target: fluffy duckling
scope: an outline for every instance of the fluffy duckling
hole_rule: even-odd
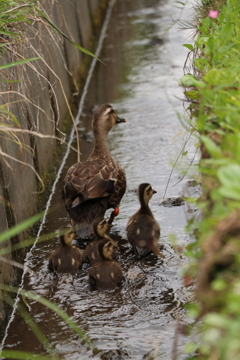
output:
[[[74,233],[72,229],[68,229],[64,234],[59,236],[59,240],[61,245],[49,256],[49,270],[54,271],[58,273],[69,273],[73,274],[79,269],[81,268],[83,261],[83,256],[81,250],[75,246],[71,244],[74,237]]]
[[[104,104],[97,107],[94,113],[92,123],[95,143],[93,151],[85,162],[79,162],[71,166],[66,175],[62,193],[62,197],[67,211],[70,217],[72,226],[74,226],[77,238],[85,238],[91,235],[93,230],[92,224],[94,219],[99,218],[103,218],[107,209],[113,208],[114,210],[109,221],[111,222],[118,213],[119,206],[126,189],[126,178],[124,170],[117,163],[111,155],[108,146],[108,133],[115,124],[127,121],[118,117],[111,105]]]
[[[140,209],[132,216],[130,218],[127,224],[127,237],[133,248],[136,255],[143,257],[152,252],[157,255],[163,257],[157,248],[160,235],[160,227],[158,223],[155,219],[149,207],[149,202],[152,197],[156,192],[149,183],[141,183],[138,188],[138,196],[140,204]]]
[[[109,231],[109,226],[108,222],[104,219],[95,219],[93,223],[93,230],[96,237],[96,239],[90,242],[88,246],[86,248],[84,252],[84,260],[92,265],[97,262],[101,261],[102,259],[100,255],[98,250],[98,246],[100,242],[104,243],[106,239],[112,242],[114,246],[113,251],[112,257],[115,261],[116,259],[116,255],[118,248],[117,243],[113,240],[107,235],[107,231]]]
[[[94,263],[92,267],[89,271],[89,282],[91,286],[96,289],[103,290],[108,290],[113,289],[120,284],[123,278],[122,270],[120,265],[117,261],[113,260],[114,249],[115,245],[109,239],[104,239],[104,241],[100,241],[98,245],[98,250],[101,260],[101,261]]]

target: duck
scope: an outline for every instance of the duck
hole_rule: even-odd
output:
[[[93,231],[95,235],[95,239],[88,244],[85,250],[83,255],[84,257],[84,261],[92,265],[97,262],[101,261],[101,257],[99,253],[98,248],[99,243],[103,242],[104,243],[106,239],[112,242],[114,244],[112,257],[115,261],[117,255],[118,247],[116,241],[112,240],[107,234],[107,231],[109,231],[109,225],[106,219],[102,218],[104,219],[95,219],[93,222]]]
[[[89,277],[89,281],[91,288],[99,290],[113,290],[122,283],[123,277],[122,269],[120,265],[117,261],[113,259],[113,255],[115,250],[115,246],[111,240],[106,239],[98,243],[98,251],[101,260],[93,264],[88,273]]]
[[[165,257],[158,251],[158,241],[160,237],[160,226],[155,219],[151,210],[149,206],[149,202],[152,197],[156,192],[149,183],[141,183],[138,188],[138,198],[140,203],[140,207],[138,211],[133,215],[129,218],[126,229],[127,234],[127,238],[133,248],[134,252],[137,256],[141,258],[147,256],[151,252],[160,257]]]
[[[58,273],[67,273],[74,274],[77,270],[81,268],[83,263],[83,255],[81,250],[77,246],[72,245],[72,241],[74,237],[74,232],[72,228],[71,229],[61,229],[61,234],[63,230],[63,234],[59,235],[59,239],[60,245],[49,257],[49,262],[48,266],[49,270]]]
[[[65,207],[70,217],[70,221],[75,230],[76,239],[84,239],[92,236],[93,230],[93,220],[97,218],[103,218],[107,209],[113,208],[109,221],[110,224],[118,214],[121,200],[126,190],[126,177],[124,169],[114,160],[110,153],[108,146],[108,134],[114,125],[126,122],[126,119],[118,117],[112,106],[108,104],[103,104],[98,106],[94,112],[93,117],[92,125],[94,136],[94,148],[86,161],[76,163],[69,168],[65,177],[62,192],[62,196]]]

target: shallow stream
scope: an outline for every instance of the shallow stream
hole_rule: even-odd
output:
[[[97,63],[87,93],[79,126],[81,146],[81,160],[86,160],[94,144],[91,129],[92,111],[97,104],[110,103],[115,108],[118,115],[126,118],[129,122],[116,126],[109,134],[109,145],[112,155],[126,171],[128,184],[126,193],[122,201],[119,215],[114,221],[111,236],[119,242],[121,249],[119,259],[124,271],[125,281],[119,289],[112,291],[90,291],[87,279],[88,268],[84,267],[76,277],[65,276],[57,279],[47,272],[47,258],[57,245],[57,239],[50,240],[36,246],[30,255],[28,265],[40,275],[38,279],[26,275],[24,281],[25,288],[52,301],[61,307],[84,330],[94,343],[102,352],[94,357],[91,351],[55,313],[34,301],[30,302],[30,314],[63,359],[132,359],[136,360],[154,359],[153,354],[157,354],[159,359],[171,359],[177,321],[188,322],[184,305],[192,291],[183,286],[181,276],[182,266],[188,261],[183,255],[175,250],[171,240],[174,233],[178,247],[187,245],[191,240],[184,230],[190,209],[184,204],[170,207],[161,205],[166,188],[166,197],[180,197],[186,189],[197,196],[197,189],[188,187],[193,175],[192,167],[186,176],[182,179],[182,171],[187,168],[195,153],[195,148],[191,143],[187,145],[188,155],[180,158],[167,186],[172,167],[188,137],[177,116],[184,117],[184,109],[181,100],[182,92],[177,85],[177,79],[183,75],[183,67],[188,51],[182,44],[190,42],[189,33],[180,29],[178,24],[172,25],[181,16],[187,18],[189,14],[188,10],[180,11],[175,0],[116,0],[111,16],[100,56],[106,65]],[[149,204],[161,228],[161,250],[165,257],[164,261],[151,255],[140,261],[136,259],[126,239],[125,227],[128,219],[139,207],[136,190],[140,182],[149,182],[157,192]],[[9,328],[5,343],[5,349],[12,349],[44,354],[44,350],[17,312]],[[43,227],[42,233],[48,233],[70,223],[61,200],[61,189],[63,177],[70,165],[76,162],[76,155],[73,151],[68,157],[51,203],[53,209]],[[185,340],[180,336],[178,344],[180,353]],[[84,250],[86,242],[79,245]]]

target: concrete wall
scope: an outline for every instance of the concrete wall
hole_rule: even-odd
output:
[[[79,69],[87,55],[83,54],[43,21],[37,21],[30,25],[21,25],[25,41],[16,43],[5,53],[0,56],[0,65],[27,58],[40,56],[41,60],[0,71],[0,105],[5,105],[5,115],[1,118],[0,123],[20,129],[24,129],[39,132],[45,135],[55,135],[60,137],[64,121],[68,113],[66,99],[71,100],[72,91],[76,92],[79,78]],[[54,153],[56,149],[56,140],[49,138],[41,138],[29,134],[19,133],[4,133],[0,132],[0,151],[4,152],[7,156],[0,156],[0,232],[6,231],[10,227],[23,221],[36,213],[38,197],[37,193],[38,183],[33,167],[42,177],[54,167]],[[53,23],[75,42],[89,50],[94,51],[91,47],[99,34],[108,0],[59,0],[55,2],[45,1],[43,7]],[[0,283],[8,283],[15,282],[16,276],[15,269],[4,263],[0,262]],[[25,234],[23,233],[3,244],[3,248],[24,239]],[[0,299],[0,320],[4,320],[5,316],[4,306]],[[15,253],[9,253],[8,258],[17,257]],[[17,82],[3,82],[3,80],[19,81]]]

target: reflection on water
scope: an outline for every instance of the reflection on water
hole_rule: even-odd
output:
[[[112,237],[119,242],[121,248],[119,257],[125,276],[125,280],[121,288],[111,291],[90,291],[87,280],[88,269],[86,265],[76,277],[64,276],[56,280],[47,270],[47,258],[56,246],[56,239],[38,246],[34,251],[29,264],[39,274],[39,278],[26,278],[26,288],[55,302],[72,317],[103,352],[119,349],[115,353],[116,358],[121,358],[141,360],[146,355],[156,350],[159,359],[170,358],[177,319],[187,322],[183,305],[188,296],[187,290],[183,287],[181,279],[181,267],[187,259],[175,251],[168,236],[175,233],[178,245],[186,245],[191,239],[183,232],[186,221],[186,210],[185,206],[168,207],[160,206],[172,166],[184,143],[184,132],[177,118],[177,112],[183,113],[181,103],[176,96],[182,96],[176,85],[177,80],[182,74],[182,69],[187,53],[180,45],[185,42],[186,34],[175,27],[170,27],[172,17],[177,19],[178,11],[173,0],[117,0],[114,8],[101,56],[106,65],[98,63],[93,76],[88,93],[80,126],[82,160],[86,159],[92,148],[91,123],[92,111],[95,105],[102,103],[111,103],[119,115],[127,118],[128,122],[115,127],[109,135],[109,145],[113,156],[126,170],[128,187],[112,230]],[[151,255],[141,260],[135,258],[126,239],[125,227],[128,219],[139,207],[136,190],[140,182],[150,182],[157,193],[151,200],[150,205],[155,217],[161,226],[161,250],[167,259],[162,260]],[[93,359],[91,351],[56,314],[35,302],[31,302],[30,314],[55,348],[66,359]],[[38,352],[44,350],[18,315],[10,329],[6,348]],[[56,230],[61,226],[68,224],[68,219],[60,197],[62,179],[52,202],[57,210],[50,214],[44,229],[45,233]],[[180,172],[174,171],[167,192],[167,197],[181,195],[184,187],[191,176],[179,182]],[[63,176],[70,165],[76,161],[76,156],[73,152],[69,157]],[[194,146],[188,149],[188,156],[194,155]],[[179,165],[184,169],[187,165],[182,161]],[[87,243],[83,243],[79,245],[83,250]],[[96,359],[106,358],[97,354]]]

